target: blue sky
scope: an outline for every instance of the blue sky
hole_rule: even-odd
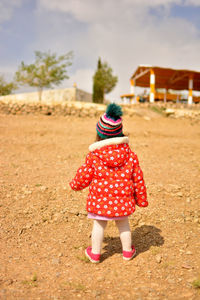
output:
[[[34,62],[34,50],[50,51],[62,54],[72,50],[74,54],[73,63],[68,72],[70,79],[63,82],[60,87],[71,87],[75,81],[78,87],[87,91],[92,92],[92,77],[95,71],[97,62],[99,56],[110,64],[119,81],[112,93],[107,96],[108,99],[117,100],[121,94],[129,92],[129,79],[139,64],[155,65],[164,67],[185,68],[200,71],[199,55],[200,51],[200,0],[100,0],[9,0],[0,0],[0,73],[10,81],[22,60],[26,63]],[[19,91],[26,91],[27,89],[23,87]]]

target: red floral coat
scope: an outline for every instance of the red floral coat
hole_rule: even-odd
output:
[[[128,144],[128,137],[118,137],[100,141],[90,145],[89,149],[90,151],[86,158],[85,162],[77,171],[75,178],[70,183],[71,188],[76,191],[81,190],[89,186],[89,194],[87,200],[87,211],[96,214],[109,217],[127,216],[135,211],[135,204],[141,207],[145,207],[148,205],[145,185],[142,171],[139,165],[138,159],[136,154],[132,152]]]

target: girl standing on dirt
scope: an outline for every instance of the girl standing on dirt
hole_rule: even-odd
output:
[[[100,118],[96,126],[97,135],[96,142],[89,146],[89,153],[86,157],[85,163],[78,169],[75,177],[70,183],[71,188],[76,191],[81,190],[89,186],[89,194],[87,200],[87,204],[88,218],[93,219],[94,221],[91,239],[92,245],[85,250],[85,253],[91,262],[96,263],[100,262],[100,257],[105,228],[108,220],[114,220],[118,228],[122,245],[123,253],[123,259],[128,260],[132,259],[135,255],[136,251],[131,241],[131,233],[128,218],[135,210],[135,204],[141,207],[145,207],[148,205],[145,184],[143,178],[143,174],[138,161],[137,155],[130,149],[128,137],[123,135],[122,114],[121,107],[115,104],[109,104],[106,111]]]

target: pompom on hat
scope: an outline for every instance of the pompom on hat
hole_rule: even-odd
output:
[[[122,110],[120,106],[114,103],[110,104],[109,104],[107,108],[105,113],[101,116],[96,126],[97,133],[101,138],[105,139],[115,137],[119,137],[123,136],[123,133],[122,128],[123,130],[122,120],[121,116],[123,115]]]

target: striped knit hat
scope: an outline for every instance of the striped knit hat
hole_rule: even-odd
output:
[[[96,126],[97,133],[101,138],[105,139],[115,137],[119,137],[123,136],[122,127],[123,127],[122,122],[122,117],[121,119],[122,114],[123,114],[120,106],[113,103],[111,104],[109,104],[106,110],[106,113],[103,114],[98,122]]]

